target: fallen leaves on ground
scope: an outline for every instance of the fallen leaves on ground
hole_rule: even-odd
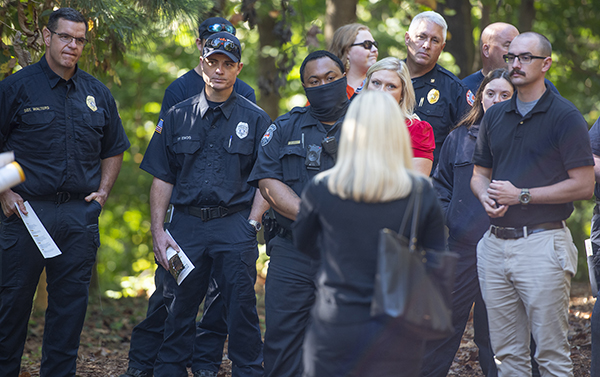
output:
[[[147,298],[126,298],[118,300],[91,298],[81,338],[77,364],[77,376],[86,377],[117,377],[127,370],[129,344],[132,328],[146,316]],[[590,319],[595,299],[590,296],[588,283],[574,283],[572,288],[569,315],[569,339],[571,343],[571,355],[574,365],[574,375],[580,377],[589,375],[591,356],[591,338]],[[29,322],[28,336],[23,356],[20,377],[39,377],[44,319],[43,313],[33,312]],[[478,363],[478,351],[473,339],[473,328],[470,320],[448,376],[472,377],[483,376]],[[231,363],[225,355],[218,377],[231,377]],[[264,324],[264,312],[260,306],[261,324]],[[263,301],[259,297],[259,306]]]

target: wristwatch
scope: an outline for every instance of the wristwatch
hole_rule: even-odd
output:
[[[256,232],[259,232],[262,228],[262,227],[261,223],[255,220],[249,218],[248,223],[253,226]]]
[[[519,196],[519,202],[523,205],[527,205],[531,200],[531,195],[528,188],[523,188]]]

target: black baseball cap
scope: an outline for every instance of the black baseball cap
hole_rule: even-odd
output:
[[[206,58],[216,53],[221,53],[226,55],[231,58],[235,62],[239,62],[241,59],[241,45],[238,39],[232,34],[225,32],[220,32],[208,36],[204,45],[203,52],[203,57]]]
[[[202,22],[199,27],[199,39],[206,39],[212,34],[219,32],[227,32],[234,35],[236,34],[236,30],[234,26],[227,19],[220,17],[211,17]]]

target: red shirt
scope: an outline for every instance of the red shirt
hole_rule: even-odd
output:
[[[406,124],[411,137],[411,141],[414,157],[419,158],[425,158],[433,161],[433,152],[435,148],[435,141],[432,126],[427,122],[416,119],[412,120],[407,119]]]

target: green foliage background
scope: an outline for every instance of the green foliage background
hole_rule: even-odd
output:
[[[208,8],[216,4],[209,0],[177,1],[185,11],[157,8],[157,4],[169,4],[174,2],[107,1],[103,10],[87,14],[98,18],[94,36],[96,43],[88,46],[82,60],[82,68],[92,72],[109,86],[118,104],[123,123],[132,145],[126,153],[121,173],[100,219],[102,245],[98,254],[98,273],[100,290],[114,297],[143,294],[151,285],[154,266],[150,228],[148,196],[152,177],[138,168],[157,122],[164,90],[172,81],[197,65],[199,53],[195,45],[197,18],[202,18]],[[598,118],[600,94],[600,23],[595,21],[600,9],[590,0],[546,0],[535,2],[534,30],[547,36],[553,44],[553,65],[547,77],[552,81],[563,95],[577,106],[590,125]],[[280,114],[306,102],[299,79],[299,65],[309,51],[326,47],[322,33],[316,35],[317,45],[307,46],[307,32],[314,26],[324,30],[326,8],[324,0],[297,0],[288,3],[291,9],[285,15],[292,32],[291,41],[281,46],[260,46],[258,31],[247,22],[237,24],[238,36],[243,44],[243,68],[240,78],[254,87],[258,94],[257,62],[259,56],[288,57],[295,65],[285,78],[286,84],[281,89]],[[370,27],[375,38],[380,43],[379,58],[390,56],[405,58],[404,34],[412,16],[428,8],[413,1],[389,0],[358,0],[357,21]],[[501,21],[517,24],[521,0],[471,0],[474,43],[478,44],[483,5],[492,7],[490,22]],[[578,279],[588,276],[583,251],[583,239],[588,238],[593,201],[576,203],[576,210],[568,223],[580,253]],[[280,20],[283,16],[280,0],[260,0],[253,4],[257,14],[272,14]],[[242,13],[243,0],[221,1],[221,16],[228,17]],[[459,72],[452,55],[444,52],[439,62],[462,78],[471,72]],[[6,25],[16,25],[16,13],[10,10],[0,14],[0,20]],[[0,73],[4,73],[12,55],[5,50],[0,57]],[[4,27],[2,40],[6,45],[16,30]],[[22,0],[30,8],[38,3]],[[0,0],[0,5],[16,3]],[[124,16],[115,19],[114,14]]]

